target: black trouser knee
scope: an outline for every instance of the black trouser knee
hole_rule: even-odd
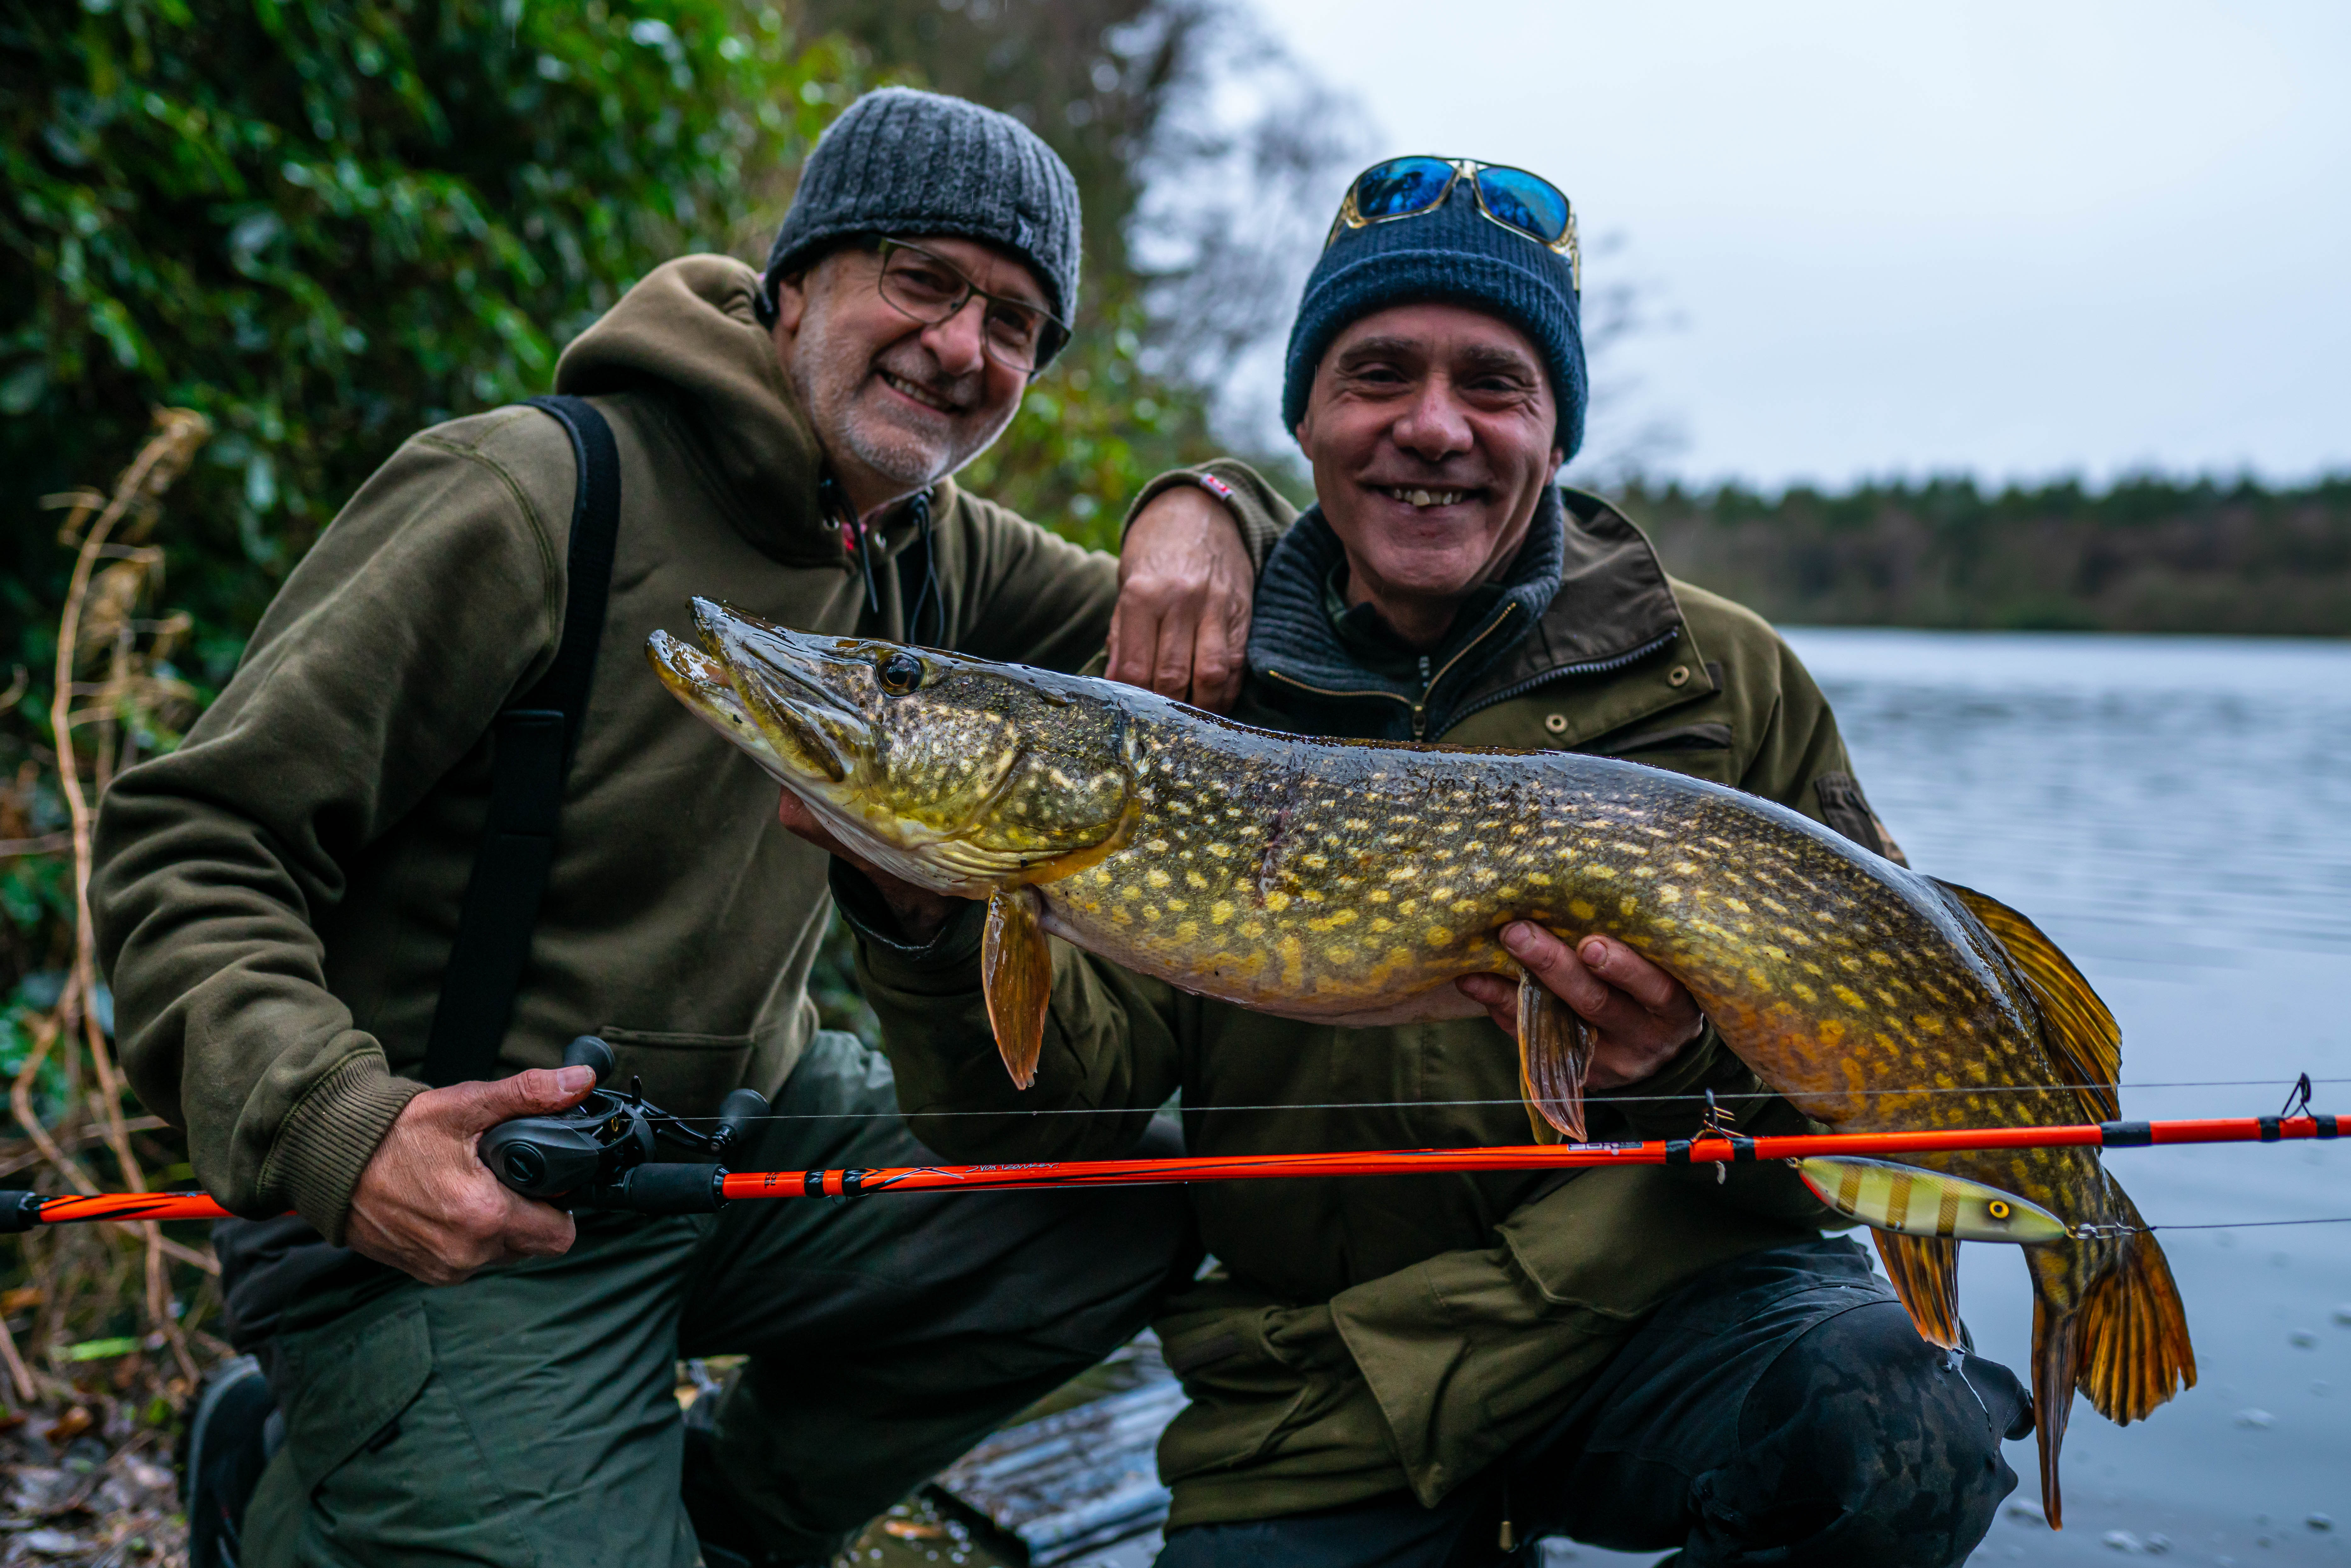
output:
[[[1882,1301],[1830,1316],[1792,1343],[1749,1391],[1740,1414],[1736,1458],[1693,1480],[1697,1523],[1683,1560],[1694,1568],[1786,1563],[1825,1568],[1948,1568],[1964,1561],[1987,1531],[2000,1500],[2017,1484],[2000,1443],[2030,1406],[2022,1388],[2007,1368],[1964,1353],[1942,1350],[1921,1340],[1899,1304]]]

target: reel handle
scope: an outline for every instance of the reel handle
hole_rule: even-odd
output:
[[[597,1085],[601,1086],[611,1078],[617,1066],[617,1057],[611,1047],[599,1037],[583,1034],[573,1039],[564,1051],[563,1065],[567,1067],[586,1065],[595,1070]]]
[[[719,1124],[713,1135],[712,1144],[714,1152],[730,1148],[741,1139],[752,1123],[766,1117],[769,1112],[769,1103],[757,1091],[745,1086],[731,1092],[723,1099],[719,1107]]]

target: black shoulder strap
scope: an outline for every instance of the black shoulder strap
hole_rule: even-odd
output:
[[[578,476],[568,550],[566,606],[560,643],[547,674],[516,704],[499,712],[493,725],[493,773],[488,817],[471,870],[457,934],[436,1006],[423,1069],[423,1079],[436,1086],[493,1077],[530,949],[532,934],[551,865],[563,787],[581,729],[605,617],[620,516],[621,477],[617,448],[608,423],[591,405],[578,397],[552,396],[528,400],[565,425],[574,448]]]

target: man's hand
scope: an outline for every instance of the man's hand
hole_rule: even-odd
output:
[[[1503,946],[1541,983],[1561,998],[1593,1030],[1593,1052],[1585,1083],[1594,1091],[1620,1088],[1653,1075],[1702,1031],[1704,1019],[1689,993],[1672,977],[1620,942],[1597,935],[1585,937],[1573,949],[1545,928],[1524,921],[1512,923],[1502,932]],[[1499,975],[1474,975],[1456,981],[1465,994],[1485,1006],[1496,1025],[1516,1038],[1518,982]]]
[[[1157,495],[1140,513],[1127,531],[1120,565],[1121,591],[1111,626],[1108,676],[1217,713],[1227,712],[1239,694],[1253,601],[1254,577],[1237,522],[1223,504],[1197,486],[1176,486]]]
[[[858,868],[872,881],[898,922],[902,936],[912,943],[926,943],[963,902],[900,878],[882,869],[843,845],[789,789],[780,794],[778,821],[792,832]]]
[[[408,1102],[361,1174],[352,1195],[347,1240],[351,1249],[433,1285],[455,1284],[490,1264],[563,1254],[575,1238],[571,1216],[504,1187],[476,1155],[481,1134],[516,1116],[558,1113],[580,1102],[595,1085],[591,1068],[528,1071],[501,1081],[463,1083],[427,1091]]]

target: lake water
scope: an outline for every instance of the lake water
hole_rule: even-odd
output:
[[[2026,913],[2074,956],[2122,1024],[2126,1118],[2275,1113],[2295,1072],[2314,1076],[2318,1107],[2351,1113],[2351,643],[1798,629],[1788,636],[1831,697],[1870,800],[1919,870],[1980,889]],[[2067,1529],[2054,1535],[2020,1507],[2038,1496],[2032,1440],[2008,1448],[2022,1483],[1971,1564],[2105,1563],[2140,1553],[2198,1564],[2351,1565],[2351,1225],[2168,1231],[2160,1236],[2185,1297],[2201,1381],[2143,1425],[2118,1429],[2077,1402],[2064,1453]],[[2351,1216],[2351,1144],[2116,1151],[2108,1166],[2157,1226]],[[2031,1301],[2020,1258],[1994,1246],[1963,1248],[1961,1303],[1980,1351],[2022,1372],[2029,1365]],[[1554,1558],[1577,1564],[1646,1562],[1582,1549]]]

